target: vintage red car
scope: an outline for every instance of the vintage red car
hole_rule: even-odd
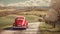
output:
[[[18,16],[17,18],[16,16],[15,22],[13,24],[13,28],[27,28],[28,27],[28,23],[25,18],[24,16]]]

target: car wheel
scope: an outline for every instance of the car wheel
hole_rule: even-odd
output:
[[[26,30],[26,28],[23,28],[23,30]]]

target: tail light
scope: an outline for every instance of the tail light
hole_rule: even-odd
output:
[[[26,24],[23,24],[23,26],[26,26]]]
[[[25,26],[24,24],[23,26]]]
[[[15,23],[12,25],[15,26]]]

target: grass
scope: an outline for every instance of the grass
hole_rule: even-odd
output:
[[[43,30],[51,29],[53,27],[51,25],[44,23],[46,22],[41,22],[40,25],[40,29]]]
[[[0,28],[1,28],[5,26],[12,25],[14,21],[16,16],[22,16],[26,17],[26,19],[29,23],[33,22],[37,22],[39,18],[39,17],[35,15],[38,15],[42,14],[42,15],[46,14],[46,11],[41,11],[43,12],[39,11],[29,11],[27,12],[20,12],[13,15],[11,15],[13,14],[2,17],[0,17]]]
[[[60,32],[55,32],[45,31],[41,31],[42,34],[60,34]]]
[[[18,15],[14,14],[15,15],[10,15],[2,17],[0,17],[0,28],[3,28],[4,26],[8,26],[13,24],[16,16],[20,16],[22,15]],[[38,21],[39,16],[38,18],[38,16],[30,15],[23,15],[21,16],[25,16],[27,21],[29,22],[27,23],[34,22]]]
[[[6,17],[1,17],[0,22],[0,28],[2,28],[4,26],[11,25],[13,23],[14,19],[13,15],[12,17],[8,16],[4,16]]]
[[[9,26],[13,24],[16,16],[23,16],[27,18],[25,19],[29,22],[27,23],[36,22],[37,22],[39,17],[38,16],[41,15],[45,15],[46,13],[46,11],[29,11],[31,12],[27,11],[29,12],[21,12],[20,14],[20,12],[13,15],[11,15],[13,14],[2,17],[0,17],[0,29],[1,29],[6,26]],[[60,34],[60,32],[58,30],[57,32],[58,28],[52,28],[52,26],[48,24],[44,23],[46,22],[41,22],[40,25],[40,30],[42,31],[39,31],[43,34]],[[37,15],[37,16],[36,16],[36,15]]]
[[[39,28],[41,33],[44,34],[60,34],[59,28],[55,27],[57,28],[53,28],[51,25],[44,23],[46,22],[41,22],[40,24],[40,28]]]

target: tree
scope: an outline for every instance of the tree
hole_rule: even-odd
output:
[[[48,11],[46,16],[44,16],[45,22],[47,23],[51,23],[55,29],[55,27],[57,22],[60,22],[60,0],[52,0],[51,3],[51,9]]]

